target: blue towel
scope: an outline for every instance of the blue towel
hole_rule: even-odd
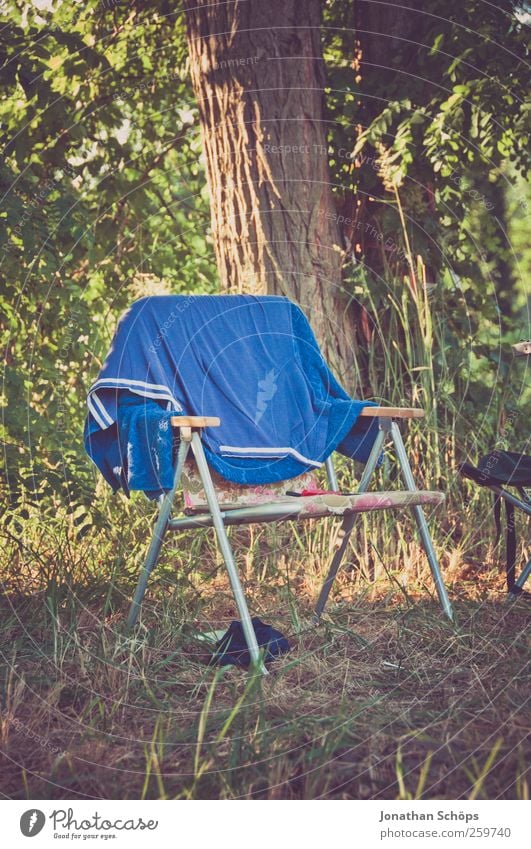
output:
[[[300,308],[282,296],[158,296],[143,298],[133,304],[120,320],[108,355],[97,379],[89,391],[87,401],[89,411],[85,426],[85,448],[113,489],[124,487],[124,444],[135,445],[144,456],[144,471],[135,465],[128,484],[131,489],[141,482],[145,491],[170,488],[151,450],[161,432],[156,416],[167,419],[172,412],[221,417],[221,427],[204,429],[204,448],[210,466],[227,480],[242,484],[270,483],[291,478],[319,466],[336,449],[363,462],[367,459],[379,426],[376,421],[357,417],[366,402],[352,400],[331,373],[322,356],[310,326]],[[134,422],[130,396],[137,397],[143,412]],[[154,436],[148,437],[145,431],[145,417],[150,409]]]
[[[162,409],[160,403],[151,399],[145,399],[126,390],[121,390],[117,410],[117,423],[118,439],[121,457],[121,484],[127,495],[132,490],[143,490],[149,498],[155,498],[163,491],[171,489],[173,482],[173,436],[170,420],[173,413]]]

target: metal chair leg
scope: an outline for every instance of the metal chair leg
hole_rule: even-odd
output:
[[[337,477],[332,458],[332,456],[330,456],[326,459],[325,464],[327,475],[329,487],[333,490],[338,491],[339,487]]]
[[[258,672],[264,675],[268,674],[267,670],[260,657],[260,652],[247,604],[226,530],[223,523],[223,519],[201,441],[200,437],[195,431],[192,435],[192,448],[204,488],[205,494],[222,554],[227,568],[231,585],[250,655],[252,664]]]
[[[338,571],[346,549],[354,526],[355,518],[355,514],[349,514],[343,520],[342,527],[340,533],[339,545],[334,555],[327,575],[321,589],[320,593],[312,619],[312,624],[317,625],[327,602],[332,586]]]
[[[173,502],[180,480],[185,461],[191,443],[181,440],[179,447],[177,460],[172,489],[163,496],[153,534],[139,578],[137,586],[127,619],[127,627],[131,630],[135,625],[139,615],[141,605],[150,575],[157,562],[170,515]]]
[[[355,522],[355,514],[350,514],[344,518],[340,534],[339,543],[333,558],[326,578],[321,589],[312,620],[312,624],[316,625],[319,621],[329,596],[334,581],[340,566],[350,538]],[[361,493],[366,492],[380,456],[385,436],[385,428],[381,428],[376,438],[356,492]]]
[[[522,589],[524,585],[531,573],[531,559],[523,569],[518,579],[516,580],[515,585]]]
[[[447,592],[428,527],[422,508],[417,505],[412,508],[417,524],[423,547],[426,553],[441,605],[446,616],[453,622],[454,614]],[[391,423],[391,434],[396,451],[402,477],[406,487],[410,491],[417,491],[417,489],[400,431],[395,421]]]
[[[527,598],[529,598],[529,594],[522,590],[527,580],[531,574],[531,561],[530,559],[523,569],[519,577],[515,582],[514,587],[507,593],[507,602],[514,601],[518,596],[523,594]]]

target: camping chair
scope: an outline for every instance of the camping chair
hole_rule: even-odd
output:
[[[166,400],[173,412],[163,413],[178,438],[176,455],[170,462],[170,475],[159,498],[158,515],[127,620],[129,628],[135,627],[150,575],[156,565],[166,532],[211,527],[215,529],[253,665],[265,671],[227,532],[231,525],[340,517],[343,527],[315,608],[314,623],[319,621],[352,533],[357,513],[409,507],[413,512],[444,614],[452,621],[453,613],[423,510],[425,506],[437,506],[445,500],[442,492],[418,491],[397,421],[423,417],[423,410],[378,406],[352,400],[329,372],[303,312],[286,299],[273,296],[157,296],[137,301],[121,319],[108,357],[98,379],[89,392],[85,442],[87,450],[113,487],[113,474],[123,474],[114,431],[119,418],[117,391],[128,390],[161,403]],[[337,439],[341,451],[366,462],[356,493],[340,494],[330,450],[302,451],[304,435],[292,447],[286,442],[273,442],[286,448],[268,448],[263,441],[238,441],[231,428],[238,429],[243,421],[252,440],[263,432],[263,421],[267,419],[275,432],[289,433],[292,403],[301,422],[308,413],[307,424],[312,440],[331,406],[339,409],[339,422],[360,420],[364,434],[370,432],[373,446],[350,454]],[[290,455],[275,461],[276,482],[295,476],[283,472],[298,467],[294,455],[314,467],[325,465],[331,491],[288,491],[260,503],[245,500],[246,487],[240,487],[236,505],[221,502],[215,480],[219,458],[212,450],[212,444],[220,445],[236,468],[242,451],[261,467],[280,451]],[[225,373],[229,368],[241,391],[278,360],[281,386],[272,403],[271,370],[258,384],[270,403],[263,405],[257,399],[254,420],[245,407],[241,415],[241,398]],[[391,441],[405,489],[391,492],[368,492],[386,443]],[[203,507],[185,508],[184,515],[171,516],[176,495],[188,475],[192,456],[205,498]],[[301,396],[288,395],[292,381],[308,381],[310,404],[301,407]],[[228,359],[233,345],[244,345],[245,363]],[[323,378],[328,394],[321,396],[314,386]],[[260,359],[256,359],[251,342],[256,337]],[[219,374],[213,371],[217,357],[220,361]],[[187,333],[194,339],[195,348],[190,348]],[[313,425],[316,409],[324,410]],[[332,445],[327,429],[326,445]],[[241,417],[231,419],[235,409]]]
[[[460,471],[462,476],[471,480],[483,487],[490,489],[494,496],[493,502],[497,544],[501,533],[501,503],[505,502],[506,522],[506,574],[508,601],[513,600],[521,594],[531,597],[523,588],[531,572],[531,559],[522,569],[520,575],[516,579],[516,558],[517,548],[514,512],[515,507],[531,517],[531,498],[526,490],[531,488],[531,457],[522,453],[513,452],[496,449],[480,459],[477,468],[468,463],[461,464]],[[531,340],[526,340],[512,345],[513,356],[518,359],[531,357]],[[517,495],[507,490],[507,486],[517,490]]]
[[[514,508],[520,509],[526,516],[531,516],[531,498],[525,490],[531,486],[531,457],[513,452],[496,450],[480,459],[477,468],[465,462],[460,468],[461,475],[490,490],[494,495],[493,501],[497,543],[501,533],[501,502],[505,501],[506,515],[506,575],[508,598],[510,600],[523,593],[523,588],[531,572],[531,560],[523,567],[520,576],[516,579],[516,559],[517,547]],[[506,486],[516,489],[518,496],[507,490]]]
[[[355,495],[310,495],[264,504],[239,507],[222,511],[203,448],[201,437],[203,428],[220,426],[220,418],[214,417],[177,416],[171,418],[171,425],[179,431],[180,439],[172,489],[160,498],[158,517],[127,620],[131,629],[136,623],[149,578],[157,562],[165,532],[214,527],[229,577],[235,601],[253,662],[260,663],[260,655],[249,612],[226,528],[232,525],[321,518],[342,515],[342,526],[337,547],[321,590],[314,613],[314,623],[319,622],[353,530],[356,513],[396,508],[412,508],[443,611],[453,621],[453,613],[423,510],[423,506],[442,504],[444,497],[443,493],[417,490],[397,420],[424,417],[423,410],[404,408],[366,407],[360,415],[378,418],[379,431]],[[171,518],[171,512],[191,447],[207,501],[207,508],[203,514]],[[405,489],[401,491],[367,493],[383,447],[389,439],[394,446]],[[337,491],[338,485],[333,462],[330,457],[325,463],[330,488]]]

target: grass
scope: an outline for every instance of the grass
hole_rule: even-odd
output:
[[[529,607],[525,601],[504,605],[503,579],[477,522],[471,532],[470,516],[454,514],[439,534],[439,548],[459,619],[455,628],[441,618],[428,569],[407,523],[398,533],[383,515],[366,528],[363,523],[335,588],[326,621],[319,628],[309,628],[310,613],[329,553],[331,525],[326,522],[239,530],[232,535],[253,613],[280,628],[291,639],[292,651],[274,664],[267,679],[254,678],[237,669],[209,668],[205,646],[196,639],[197,631],[225,627],[234,616],[234,607],[217,549],[209,533],[172,537],[148,591],[141,624],[132,637],[124,631],[124,616],[132,591],[147,524],[112,523],[113,530],[76,540],[73,527],[60,519],[26,524],[21,536],[10,530],[3,549],[1,753],[0,791],[6,798],[259,798],[462,799],[528,798],[527,698]]]

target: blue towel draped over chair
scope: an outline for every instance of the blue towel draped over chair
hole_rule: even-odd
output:
[[[210,466],[227,480],[240,484],[269,483],[289,479],[321,465],[335,449],[365,463],[379,428],[375,420],[358,417],[367,402],[352,400],[327,367],[307,319],[299,307],[281,296],[230,295],[226,296],[155,296],[138,299],[121,317],[107,358],[88,394],[88,414],[85,425],[85,449],[113,489],[141,489],[150,495],[171,488],[171,430],[168,419],[173,414],[220,416],[222,426],[203,431],[204,449]]]

